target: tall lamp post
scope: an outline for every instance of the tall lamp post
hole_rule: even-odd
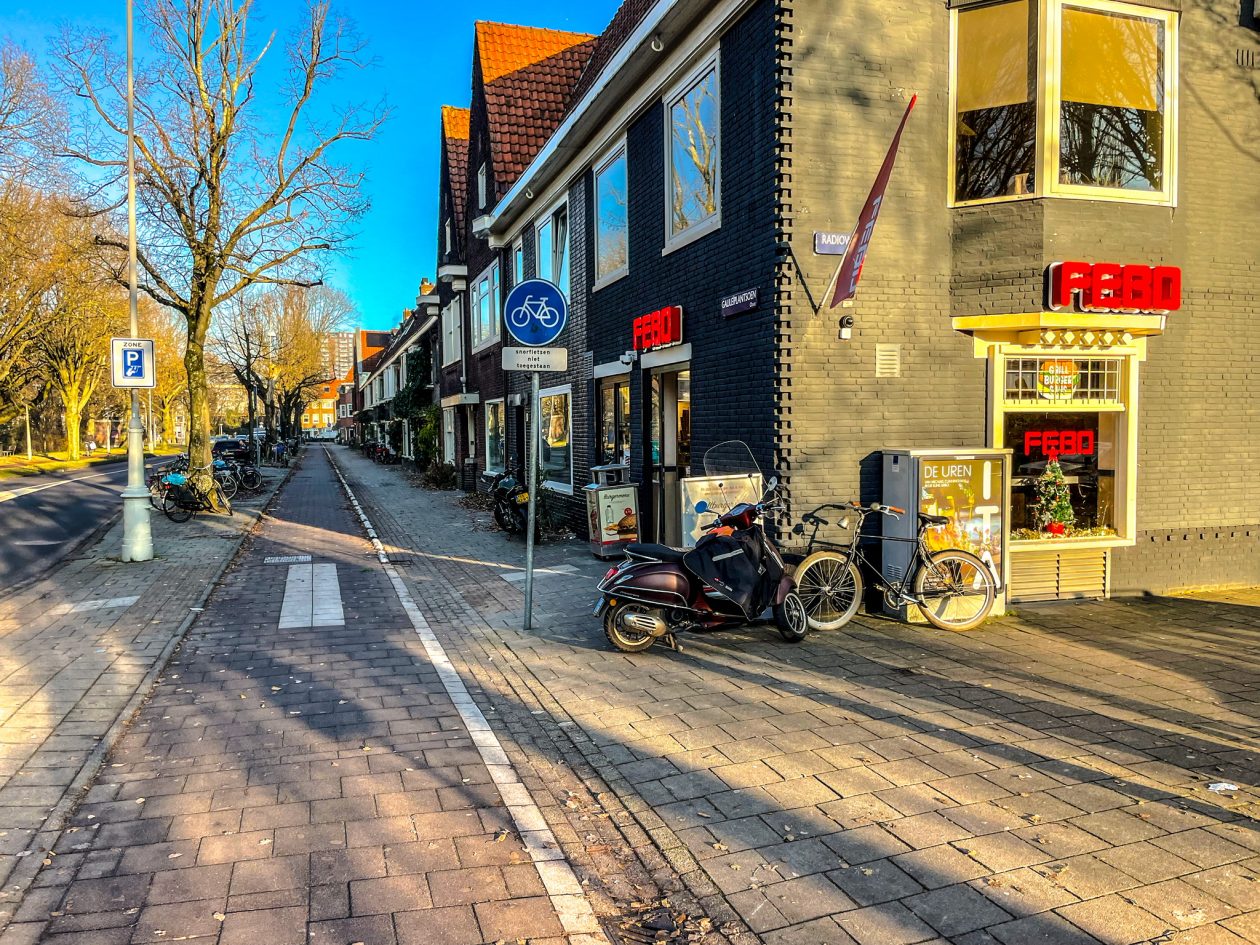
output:
[[[149,561],[154,557],[151,528],[149,499],[144,479],[143,425],[141,421],[139,391],[133,388],[130,392],[130,419],[128,431],[128,483],[122,494],[124,526],[121,559],[125,562]],[[128,242],[130,336],[133,340],[139,337],[138,312],[135,167],[133,0],[126,0],[127,88],[127,132]]]

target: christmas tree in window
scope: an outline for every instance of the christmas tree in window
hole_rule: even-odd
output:
[[[1034,485],[1035,499],[1031,507],[1032,518],[1036,527],[1054,536],[1064,535],[1075,522],[1075,516],[1071,504],[1069,488],[1059,461],[1055,459],[1048,462],[1046,468]]]

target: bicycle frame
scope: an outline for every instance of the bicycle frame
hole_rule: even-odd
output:
[[[811,532],[808,539],[806,555],[811,554],[817,548],[834,551],[844,556],[845,566],[854,561],[867,573],[876,576],[873,585],[884,594],[896,594],[901,601],[923,606],[926,602],[911,593],[914,577],[920,568],[928,562],[931,554],[924,539],[928,526],[920,525],[916,538],[905,538],[893,536],[864,536],[884,542],[914,543],[916,547],[904,574],[898,583],[890,583],[886,578],[881,567],[877,568],[863,553],[859,545],[863,537],[861,529],[867,517],[873,513],[870,509],[836,505],[823,505],[809,514],[813,519]],[[816,513],[825,509],[833,509],[858,516],[851,541],[845,544],[823,540],[816,537],[823,521],[816,517]]]

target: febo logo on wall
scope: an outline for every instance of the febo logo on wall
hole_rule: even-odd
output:
[[[682,306],[668,306],[636,318],[633,323],[633,347],[635,351],[644,352],[659,348],[681,343],[682,339]]]
[[[1095,263],[1068,261],[1051,264],[1047,273],[1048,303],[1053,310],[1070,309],[1077,305],[1083,312],[1108,311],[1162,314],[1181,309],[1181,268],[1172,266],[1149,266],[1138,264]]]

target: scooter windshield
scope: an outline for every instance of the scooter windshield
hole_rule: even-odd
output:
[[[709,482],[707,499],[710,511],[719,514],[726,512],[741,503],[755,504],[761,499],[765,486],[763,474],[750,449],[744,441],[728,440],[717,444],[706,451],[703,462],[706,478]]]

